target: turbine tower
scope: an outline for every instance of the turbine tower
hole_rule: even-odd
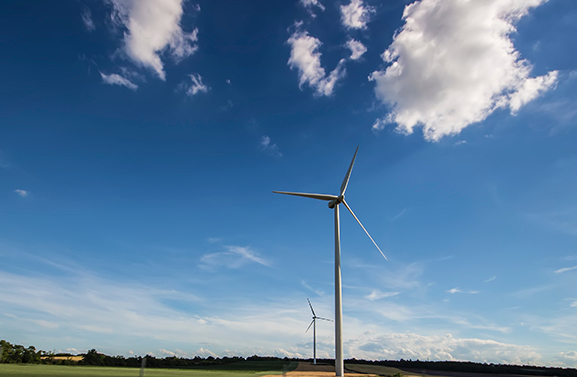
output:
[[[309,330],[312,325],[313,327],[313,356],[314,356],[313,360],[313,364],[316,365],[316,320],[319,319],[332,322],[333,321],[329,319],[316,316],[315,312],[309,299],[307,298],[311,311],[313,315],[312,320],[305,333]]]
[[[273,191],[274,193],[298,196],[320,200],[328,201],[328,207],[334,210],[335,242],[335,368],[336,376],[340,377],[344,375],[343,343],[342,336],[342,297],[341,274],[340,251],[340,233],[339,204],[343,204],[349,211],[385,259],[387,258],[367,231],[346,202],[344,196],[359,147],[358,146],[341,186],[339,195],[301,193],[295,192]]]

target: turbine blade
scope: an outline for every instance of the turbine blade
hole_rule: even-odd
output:
[[[317,317],[315,318],[327,321],[334,322],[333,320],[321,317]]]
[[[316,318],[316,315],[314,311],[311,303],[309,299],[307,297],[307,300],[308,302],[314,318],[315,316]]]
[[[310,328],[313,324],[315,320],[313,319],[305,332],[306,334]]]
[[[365,228],[360,221],[346,202],[346,201],[342,200],[344,201],[342,202],[350,212],[362,228],[378,250],[385,259],[386,260],[388,260],[384,253],[382,251],[373,239]]]
[[[344,179],[342,183],[340,191],[340,195],[344,195],[345,192],[347,187],[356,157],[359,148],[358,145],[354,155],[348,170]]]
[[[293,192],[273,191],[273,193],[289,195],[304,197],[321,200],[328,201],[335,200],[333,199],[338,199],[338,197],[334,195],[322,194],[299,193],[295,192]]]

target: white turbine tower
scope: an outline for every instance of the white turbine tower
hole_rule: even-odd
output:
[[[307,298],[311,311],[313,315],[312,320],[305,333],[309,330],[312,325],[313,327],[313,364],[316,365],[316,320],[319,319],[332,322],[332,320],[325,318],[316,316],[315,312],[309,299]]]
[[[340,232],[339,209],[339,204],[343,204],[349,211],[359,224],[386,260],[387,258],[367,231],[346,202],[344,196],[356,157],[358,151],[357,147],[351,163],[341,186],[339,195],[317,194],[292,192],[272,191],[274,193],[298,196],[321,200],[328,201],[328,207],[334,210],[335,240],[335,368],[336,376],[340,377],[344,375],[343,343],[342,336],[342,294],[341,277],[340,254]]]

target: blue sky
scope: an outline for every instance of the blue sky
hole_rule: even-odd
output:
[[[341,212],[345,358],[462,360],[568,366],[577,367],[577,94],[577,3],[565,0],[416,1],[326,0],[276,1],[82,0],[74,1],[4,1],[0,3],[0,280],[0,336],[10,342],[78,353],[94,347],[108,354],[169,356],[260,355],[311,357],[309,297],[319,316],[333,318],[333,214],[323,202],[271,194],[273,190],[337,193],[357,144],[360,148],[347,192],[347,201],[390,260],[385,261],[349,214]],[[333,356],[333,325],[318,323],[318,352],[321,357]]]

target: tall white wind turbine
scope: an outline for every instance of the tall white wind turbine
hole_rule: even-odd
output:
[[[335,238],[335,368],[336,376],[340,377],[344,375],[343,342],[342,337],[342,294],[341,277],[340,254],[340,232],[339,209],[339,204],[343,204],[349,211],[385,259],[388,260],[384,254],[346,202],[344,196],[352,170],[358,151],[357,147],[351,163],[343,181],[341,186],[339,195],[318,194],[275,191],[272,192],[274,193],[298,196],[321,200],[328,201],[328,207],[334,210]]]
[[[316,316],[315,312],[309,299],[307,298],[312,314],[313,315],[312,320],[305,333],[309,330],[312,325],[313,327],[313,364],[316,365],[316,320],[319,319],[332,322],[332,320],[325,318]]]

